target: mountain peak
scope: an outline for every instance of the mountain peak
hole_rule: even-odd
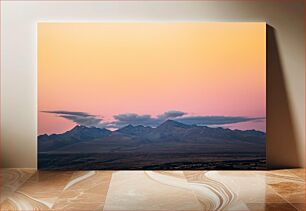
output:
[[[142,125],[140,125],[134,126],[130,124],[117,130],[116,132],[121,132],[119,133],[134,135],[139,134],[137,135],[141,134],[145,134],[152,130],[152,128],[148,126],[146,127]]]
[[[123,127],[124,128],[133,128],[135,127],[131,124],[129,124]]]
[[[82,125],[77,125],[70,130],[65,132],[65,134],[80,134],[97,133],[109,133],[110,131],[104,128],[90,127],[89,127]]]
[[[70,130],[71,131],[76,131],[85,129],[89,128],[91,128],[83,125],[77,125]]]
[[[177,121],[171,120],[169,119],[167,120],[158,126],[157,128],[169,128],[174,127],[185,128],[189,128],[190,126],[179,122]]]

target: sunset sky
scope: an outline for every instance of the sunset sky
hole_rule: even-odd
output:
[[[76,118],[86,118],[96,124],[118,121],[124,118],[146,118],[153,121],[164,118],[167,111],[169,115],[180,115],[177,117],[202,117],[213,116],[234,117],[241,118],[249,118],[252,122],[242,121],[247,127],[241,129],[259,129],[265,131],[265,124],[266,104],[266,23],[206,23],[202,22],[188,23],[174,23],[149,22],[145,23],[38,23],[38,134],[61,133],[70,129],[75,125]]]

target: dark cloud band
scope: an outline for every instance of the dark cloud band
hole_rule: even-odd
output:
[[[147,114],[141,115],[134,113],[119,114],[114,116],[113,115],[114,121],[108,122],[102,120],[104,119],[97,117],[99,116],[89,114],[85,112],[61,111],[41,111],[47,113],[56,114],[60,117],[72,121],[77,124],[89,127],[108,128],[120,128],[130,124],[133,125],[140,125],[147,126],[156,127],[168,119],[175,120],[184,124],[193,125],[217,125],[232,124],[236,123],[252,121],[256,120],[257,121],[265,119],[264,117],[256,117],[230,116],[188,116],[187,113],[180,111],[176,111],[168,111],[156,117],[151,117],[153,116]]]
[[[102,118],[97,117],[96,115],[92,115],[84,112],[64,111],[43,111],[41,112],[46,113],[57,114],[59,117],[64,118],[73,122],[79,125],[87,126],[88,127],[98,127],[100,128],[108,126],[102,123]]]
[[[89,114],[84,112],[80,112],[66,111],[58,110],[60,111],[42,111],[40,112],[46,113],[61,114],[66,115],[81,116],[86,117],[90,116],[94,116],[95,115],[91,115]]]
[[[254,120],[265,119],[261,117],[252,118],[248,117],[236,116],[187,116],[189,117],[185,117],[177,118],[176,120],[182,123],[192,125],[218,125],[231,124],[243,122],[252,121]]]

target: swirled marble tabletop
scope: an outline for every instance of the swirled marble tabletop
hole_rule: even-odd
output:
[[[267,171],[37,171],[33,169],[0,169],[1,185],[1,210],[128,210],[202,210],[305,210],[305,169],[290,169]]]

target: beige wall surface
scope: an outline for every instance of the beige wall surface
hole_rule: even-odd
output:
[[[1,159],[3,167],[36,167],[37,97],[36,44],[36,22],[41,21],[79,22],[128,21],[240,21],[264,21],[268,23],[267,42],[267,160],[270,168],[304,166],[305,140],[305,61],[304,5],[303,1],[230,1],[225,1],[130,1],[19,1],[1,1]]]

